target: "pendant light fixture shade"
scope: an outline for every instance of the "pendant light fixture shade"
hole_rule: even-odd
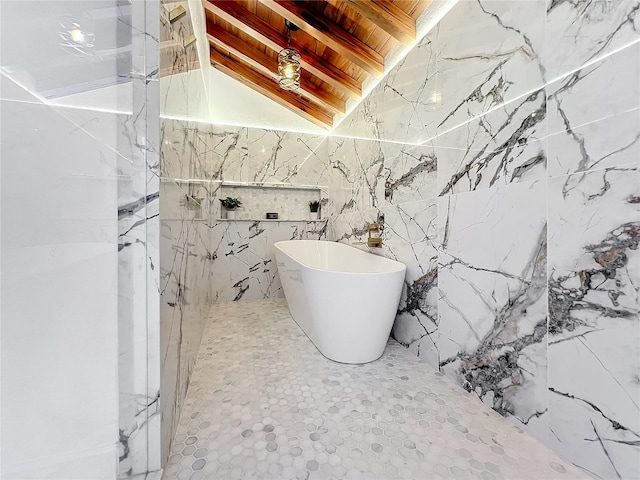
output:
[[[279,84],[282,89],[291,91],[296,90],[300,87],[301,67],[300,59],[301,59],[299,52],[297,50],[290,48],[285,48],[279,52],[278,59],[278,66]]]
[[[287,42],[288,46],[280,51],[278,55],[278,78],[279,86],[284,90],[294,91],[300,88],[301,68],[301,56],[298,51],[290,47],[290,37],[291,31],[295,31],[300,28],[286,20],[284,21],[287,29]]]

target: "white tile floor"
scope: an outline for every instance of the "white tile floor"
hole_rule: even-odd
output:
[[[500,479],[555,479],[586,478],[582,473],[447,379],[391,340],[382,359],[365,365],[346,365],[333,362],[323,357],[292,320],[283,299],[258,301],[215,305],[211,310],[164,478],[169,479],[430,479],[461,478]]]

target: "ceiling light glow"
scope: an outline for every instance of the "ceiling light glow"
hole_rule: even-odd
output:
[[[93,56],[95,47],[95,36],[91,22],[87,21],[82,21],[75,18],[63,18],[60,22],[60,28],[59,35],[61,40],[59,44],[66,52],[72,55],[82,57]]]

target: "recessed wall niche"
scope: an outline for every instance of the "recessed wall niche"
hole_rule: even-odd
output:
[[[288,184],[253,184],[225,182],[221,186],[218,196],[220,200],[228,197],[237,198],[242,202],[242,206],[236,210],[234,221],[253,221],[257,220],[264,221],[309,221],[310,217],[309,201],[321,201],[321,188],[312,186],[295,186]],[[218,218],[225,221],[223,207],[222,209],[219,201],[214,208],[218,209]],[[278,220],[267,220],[267,213],[278,213]]]

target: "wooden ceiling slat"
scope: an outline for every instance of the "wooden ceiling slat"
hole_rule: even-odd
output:
[[[271,78],[277,79],[277,59],[273,56],[273,50],[271,55],[262,52],[253,46],[248,44],[219,25],[209,22],[207,24],[207,33],[209,41],[223,48]],[[325,89],[317,85],[310,74],[303,70],[301,80],[301,88],[298,92],[314,98],[336,113],[345,114],[345,101],[340,99]]]
[[[340,26],[330,21],[318,18],[313,8],[306,6],[304,2],[285,0],[259,0],[274,11],[299,27],[351,61],[359,66],[372,75],[379,77],[384,73],[384,59],[380,54],[346,31]]]
[[[321,103],[336,113],[342,116],[346,113],[346,101],[337,97],[323,87],[319,85],[318,79],[307,71],[303,69],[301,73],[301,87],[304,93]]]
[[[415,40],[416,32],[416,23],[414,19],[395,4],[387,0],[374,0],[370,1],[354,0],[345,0],[347,4],[356,11],[373,22],[385,31],[406,45],[410,45]]]
[[[255,12],[257,16],[266,22],[271,24],[272,17],[272,13],[271,9],[270,9],[260,2],[256,0],[257,7],[256,8],[256,12]]]
[[[252,12],[253,13],[255,13],[257,2],[257,0],[233,0],[244,8]]]
[[[395,0],[392,2],[415,20],[419,19],[418,18],[429,5],[432,0]]]
[[[204,8],[255,39],[263,43],[273,50],[277,51],[287,46],[287,39],[283,33],[233,1],[219,0],[203,0]],[[306,70],[327,83],[333,88],[353,98],[359,98],[361,94],[361,83],[333,64],[325,60],[305,46],[299,44],[292,39],[291,46],[300,52],[303,66]]]
[[[215,48],[210,49],[210,58],[212,66],[285,107],[314,123],[324,128],[331,127],[333,123],[333,116],[330,111],[298,94],[282,90],[274,79],[264,75],[240,61],[222,53]]]

